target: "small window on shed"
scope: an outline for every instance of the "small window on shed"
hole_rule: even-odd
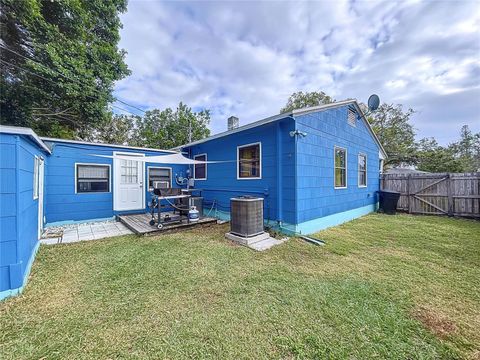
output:
[[[76,193],[91,193],[110,192],[110,169],[109,165],[89,164],[76,164]]]
[[[357,114],[353,109],[348,109],[348,124],[352,126],[356,126],[356,122]]]

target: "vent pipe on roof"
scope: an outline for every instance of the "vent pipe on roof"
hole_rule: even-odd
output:
[[[234,116],[232,116],[228,118],[228,131],[233,130],[239,127],[239,118]]]

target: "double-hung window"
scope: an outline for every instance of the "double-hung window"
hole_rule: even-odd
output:
[[[91,193],[110,192],[110,166],[103,164],[76,164],[76,193]]]
[[[153,191],[154,188],[171,188],[172,172],[171,168],[159,167],[148,167],[148,179],[149,191]]]
[[[334,182],[335,188],[347,188],[347,152],[345,148],[335,147],[334,150]]]
[[[205,163],[201,164],[195,164],[194,167],[194,179],[197,180],[206,180],[207,178],[207,165],[208,164]],[[199,154],[194,156],[194,160],[201,161],[207,161],[207,155],[205,154]]]
[[[365,154],[359,154],[358,157],[358,186],[361,187],[366,187],[367,185],[367,158]]]
[[[261,143],[250,144],[237,147],[237,179],[261,179]]]

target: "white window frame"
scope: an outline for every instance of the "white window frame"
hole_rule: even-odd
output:
[[[111,184],[112,178],[112,171],[111,164],[101,163],[76,163],[74,164],[75,170],[75,174],[74,178],[75,184],[75,194],[83,195],[85,194],[89,195],[96,194],[102,194],[111,193],[112,191],[112,182]],[[109,191],[95,192],[78,192],[77,185],[78,181],[77,176],[77,165],[94,166],[108,166],[109,170],[109,177],[108,181],[109,187]]]
[[[207,167],[207,163],[205,163],[205,177],[203,178],[198,178],[196,177],[195,168],[195,163],[193,166],[193,174],[194,180],[207,180],[207,171],[208,171]],[[196,160],[196,158],[201,156],[205,156],[205,160],[203,161],[208,161],[207,158],[207,153],[203,153],[195,155],[194,156],[194,160]]]
[[[33,199],[35,200],[39,198],[39,190],[40,176],[39,172],[40,164],[40,160],[38,156],[34,156],[34,160],[33,185]]]
[[[334,146],[333,167],[333,172],[334,178],[333,176],[334,181],[334,189],[347,189],[348,187],[348,153],[346,148],[338,146]],[[336,183],[335,179],[336,167],[335,162],[336,154],[336,150],[339,149],[346,151],[345,152],[345,186],[338,187],[335,185]]]
[[[359,188],[366,188],[368,184],[368,179],[367,156],[365,153],[359,153],[357,159],[358,174],[357,183]],[[361,185],[360,182],[360,176],[361,172],[360,171],[360,167],[359,160],[362,155],[365,159],[365,185]]]
[[[173,186],[173,182],[172,180],[173,176],[173,172],[172,167],[153,166],[147,166],[147,177],[146,181],[147,185],[147,190],[150,191],[150,184],[149,186],[150,179],[149,177],[150,169],[166,169],[170,170],[170,188],[174,187]]]
[[[237,165],[236,174],[237,180],[261,180],[262,178],[263,173],[262,168],[262,143],[260,142],[255,142],[253,143],[246,144],[238,146],[237,147]],[[240,167],[240,161],[239,157],[240,149],[251,146],[253,146],[254,145],[259,145],[259,176],[257,177],[240,177],[239,171]]]

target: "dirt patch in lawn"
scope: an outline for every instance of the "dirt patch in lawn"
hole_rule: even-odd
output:
[[[423,307],[419,307],[412,312],[412,316],[419,321],[428,329],[433,333],[439,337],[443,339],[455,333],[457,329],[456,325],[444,315],[429,309]]]

